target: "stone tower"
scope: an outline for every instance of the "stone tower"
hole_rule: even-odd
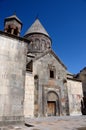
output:
[[[30,40],[29,48],[29,52],[36,53],[40,53],[44,52],[44,51],[49,49],[50,47],[51,49],[51,39],[49,35],[42,25],[40,21],[38,20],[40,19],[36,19],[34,23],[32,25],[27,31],[25,34],[25,39],[26,37],[29,41]]]
[[[22,24],[20,20],[18,19],[16,15],[14,15],[5,19],[4,28],[4,32],[2,31],[0,31],[0,126],[3,125],[14,122],[22,122],[23,120],[23,109],[24,93],[25,77],[26,67],[26,63],[27,45],[28,41],[26,39],[19,37],[20,32],[21,30]]]
[[[22,27],[22,23],[16,15],[12,15],[12,16],[6,18],[4,24],[5,24],[4,31],[8,33],[13,34],[19,36],[20,34],[21,29]]]

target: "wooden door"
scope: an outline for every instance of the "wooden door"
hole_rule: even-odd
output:
[[[48,101],[47,104],[47,110],[48,116],[55,116],[56,114],[56,102],[54,101]]]

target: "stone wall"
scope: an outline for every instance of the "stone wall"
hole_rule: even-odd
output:
[[[25,94],[24,107],[24,116],[27,117],[33,117],[34,115],[34,79],[33,75],[27,72],[26,74],[25,83]]]
[[[49,91],[53,91],[56,92],[56,90],[59,97],[60,111],[61,116],[62,115],[66,115],[68,110],[67,111],[68,107],[67,109],[68,104],[66,103],[68,103],[67,94],[66,83],[64,83],[64,79],[66,82],[66,70],[64,66],[60,63],[58,59],[56,59],[54,55],[50,52],[46,54],[42,57],[34,61],[33,68],[34,72],[33,70],[34,75],[38,75],[39,79],[37,80],[39,81],[38,86],[38,115],[41,116],[46,116],[47,114],[46,108],[47,106],[47,102],[46,95]],[[54,69],[55,71],[55,76],[54,78],[50,78],[50,68]]]
[[[81,80],[82,82],[83,94],[84,97],[86,97],[86,67],[79,72],[81,73],[79,73],[77,78]]]
[[[15,122],[19,121],[23,121],[24,111],[23,113],[24,93],[25,78],[26,62],[27,44],[22,40],[15,37],[8,36],[6,33],[2,33],[5,35],[0,34],[0,119],[1,123],[3,120],[4,125],[7,121],[11,121],[11,122],[15,121]]]
[[[70,115],[81,115],[81,101],[83,96],[82,87],[82,83],[79,81],[74,80],[70,79],[68,79],[67,82],[68,95],[69,103],[69,111]]]

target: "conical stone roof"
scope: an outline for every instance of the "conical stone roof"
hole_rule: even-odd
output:
[[[25,34],[25,36],[29,34],[38,33],[39,33],[49,36],[47,37],[51,37],[49,35],[39,20],[40,19],[36,19],[34,23],[32,25],[27,31]]]

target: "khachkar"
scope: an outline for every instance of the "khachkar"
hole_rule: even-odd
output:
[[[14,15],[5,19],[5,28],[4,32],[0,31],[0,126],[2,125],[9,124],[13,123],[13,124],[17,122],[22,122],[23,120],[24,115],[23,112],[24,94],[25,75],[26,67],[26,58],[28,41],[26,41],[26,39],[19,37],[19,35],[21,28],[22,24],[16,16],[17,15]]]

